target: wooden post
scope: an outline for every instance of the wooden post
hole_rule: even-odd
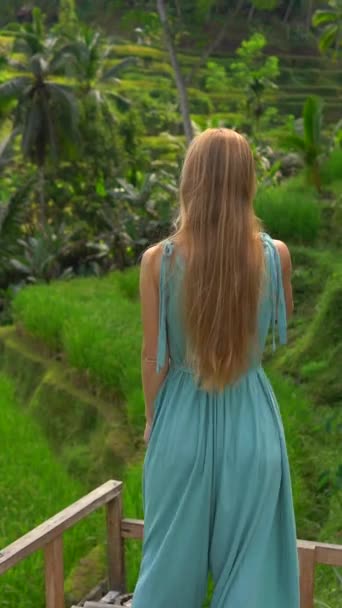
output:
[[[107,537],[108,559],[108,577],[110,589],[122,592],[125,592],[125,576],[124,553],[124,541],[121,532],[122,510],[122,498],[120,493],[119,495],[107,504]]]
[[[63,555],[63,540],[61,535],[46,545],[44,550],[45,560],[45,580],[46,602],[46,608],[64,608],[64,578]]]
[[[315,558],[315,545],[311,543],[307,543],[306,547],[303,542],[299,552],[300,570],[300,590],[301,602],[300,604],[301,608],[313,608],[314,604],[314,580]]]

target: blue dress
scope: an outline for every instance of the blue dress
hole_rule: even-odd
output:
[[[208,572],[212,574],[214,586],[211,608],[299,608],[299,572],[290,474],[283,427],[276,399],[260,362],[255,362],[239,381],[220,392],[200,389],[185,361],[185,337],[178,305],[181,291],[185,260],[175,253],[172,241],[166,241],[161,262],[159,336],[157,369],[164,365],[168,348],[170,359],[169,371],[156,397],[152,430],[144,464],[144,500],[145,526],[142,565],[133,600],[133,608],[201,608],[206,593]],[[260,345],[264,349],[268,330],[272,328],[274,347],[277,334],[281,343],[286,343],[286,313],[279,254],[270,236],[261,234],[265,251],[267,280],[260,307],[258,326]]]

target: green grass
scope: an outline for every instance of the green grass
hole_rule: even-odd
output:
[[[32,417],[30,412],[24,411],[14,394],[14,385],[9,378],[0,372],[0,446],[0,465],[2,473],[0,483],[0,509],[1,513],[0,536],[0,548],[3,548],[27,532],[84,495],[88,490],[82,478],[87,476],[85,472],[74,470],[72,478],[67,474],[62,464],[52,452],[41,426]],[[100,510],[67,532],[64,537],[65,585],[66,597],[75,602],[81,598],[105,576],[106,559],[104,513]],[[44,603],[43,556],[38,552],[1,577],[1,608],[43,608]],[[124,477],[124,499],[125,517],[143,518],[142,505],[142,471],[140,463],[127,468]],[[129,541],[126,545],[126,556],[128,588],[133,588],[138,575],[142,546],[140,542]],[[62,422],[55,418],[55,424]]]
[[[328,276],[322,279],[324,288],[317,299],[314,318],[305,325],[300,328],[300,333],[296,341],[289,350],[282,364],[294,378],[308,386],[314,400],[319,405],[332,405],[339,406],[339,412],[342,401],[342,383],[340,371],[340,364],[342,360],[342,344],[339,338],[342,325],[342,265],[336,263],[332,267]]]
[[[313,190],[303,183],[298,178],[285,181],[279,186],[269,186],[259,189],[255,203],[256,212],[263,222],[267,230],[276,238],[305,243],[313,243],[318,236],[321,222],[321,215],[320,204]]]
[[[81,481],[77,482],[66,474],[61,464],[57,462],[39,426],[19,406],[14,395],[14,387],[8,378],[0,373],[0,467],[1,471],[0,488],[0,510],[1,514],[0,535],[0,547],[4,547],[31,529],[81,497],[85,492]],[[1,608],[43,608],[44,602],[43,579],[43,559],[40,551],[1,577]],[[103,513],[98,513],[76,526],[65,534],[64,551],[65,571],[67,575],[75,565],[99,540],[104,541]]]
[[[68,364],[73,368],[83,372],[94,385],[97,381],[110,393],[125,403],[129,420],[135,428],[142,429],[144,422],[144,410],[140,382],[140,363],[137,355],[140,349],[141,334],[138,295],[138,269],[130,269],[121,274],[117,273],[98,280],[91,279],[81,279],[68,282],[56,282],[50,286],[40,285],[21,291],[14,304],[14,313],[18,322],[24,325],[28,332],[45,343],[55,353],[64,353]]]
[[[322,181],[324,185],[328,185],[334,182],[338,182],[340,187],[340,191],[342,194],[342,148],[335,148],[328,159],[324,162],[321,169],[321,173]]]

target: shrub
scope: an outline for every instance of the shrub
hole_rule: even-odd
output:
[[[190,106],[191,112],[201,114],[209,114],[213,111],[213,106],[210,98],[207,94],[203,93],[197,89],[189,88],[188,90]]]
[[[180,136],[170,136],[167,134],[161,134],[158,136],[151,136],[142,138],[142,143],[143,147],[147,152],[150,156],[152,160],[156,159],[160,160],[161,158],[165,159],[167,155],[171,155],[173,160],[176,160],[176,157],[183,153],[184,138]]]
[[[263,188],[258,192],[255,202],[255,208],[257,214],[263,222],[265,227],[273,236],[282,239],[289,239],[301,242],[309,243],[314,241],[317,237],[321,221],[321,213],[318,201],[313,190],[303,185],[297,180],[290,180],[278,186]]]
[[[337,148],[332,151],[330,156],[323,164],[321,168],[321,174],[322,184],[326,185],[330,184],[335,181],[342,180],[342,148]]]
[[[207,76],[205,82],[205,87],[207,91],[212,92],[223,92],[227,91],[228,87],[228,80],[226,72],[224,66],[218,64],[210,60],[207,64]]]
[[[308,326],[305,332],[288,355],[288,367],[289,371],[310,385],[315,402],[322,404],[340,404],[342,387],[339,362],[342,355],[342,343],[335,338],[340,334],[342,323],[342,265],[337,265],[329,277],[325,287],[316,305],[316,313],[312,321]]]

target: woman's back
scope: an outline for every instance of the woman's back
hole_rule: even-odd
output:
[[[176,366],[187,367],[187,340],[184,322],[182,304],[184,297],[184,278],[186,263],[186,259],[172,240],[166,240],[163,245],[162,259],[160,266],[160,312],[159,342],[160,368],[165,362],[166,350],[170,358],[170,364]],[[265,233],[261,233],[260,237],[263,241],[265,260],[265,274],[259,308],[257,327],[258,353],[260,357],[251,358],[250,368],[256,367],[260,364],[270,326],[272,326],[273,347],[275,348],[277,330],[281,345],[286,342],[286,309],[280,260],[278,252],[271,237]]]

